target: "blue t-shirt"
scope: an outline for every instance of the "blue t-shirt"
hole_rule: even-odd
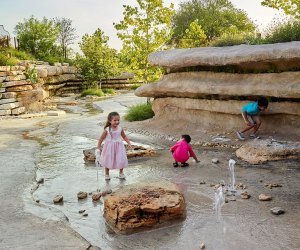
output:
[[[261,111],[258,106],[258,102],[252,102],[250,103],[249,103],[243,106],[242,111],[242,112],[246,112],[249,115],[256,115]]]

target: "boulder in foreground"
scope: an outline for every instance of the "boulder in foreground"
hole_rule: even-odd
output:
[[[144,185],[131,185],[114,192],[106,197],[104,204],[104,216],[107,222],[112,228],[114,231],[125,234],[134,232],[134,230],[153,226],[176,219],[184,218],[186,209],[184,198],[182,194],[176,185],[167,182],[162,184],[158,183],[151,183]]]

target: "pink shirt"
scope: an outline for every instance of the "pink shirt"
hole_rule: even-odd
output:
[[[178,162],[184,163],[185,162],[190,158],[188,157],[196,157],[195,153],[193,152],[192,148],[189,143],[188,144],[185,140],[181,140],[177,142],[176,143],[175,145],[171,147],[171,151],[173,151],[173,158]]]

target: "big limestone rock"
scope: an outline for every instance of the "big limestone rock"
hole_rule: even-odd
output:
[[[270,138],[265,140],[255,140],[248,142],[237,150],[236,151],[236,155],[243,160],[248,162],[252,164],[259,164],[264,163],[268,161],[274,161],[288,159],[295,159],[300,158],[300,142],[282,141],[271,140]]]
[[[191,126],[227,130],[240,129],[245,125],[241,116],[241,109],[246,103],[257,100],[261,96],[268,97],[269,105],[267,112],[262,112],[262,118],[263,122],[260,131],[270,133],[283,133],[300,139],[300,41],[295,42],[259,45],[242,45],[227,47],[215,47],[184,49],[175,49],[151,53],[148,58],[150,64],[167,68],[167,72],[158,82],[144,85],[136,89],[135,94],[142,97],[154,97],[152,108],[155,114],[154,118],[151,122],[155,123],[159,126],[166,126],[171,123],[170,129],[185,128]]]
[[[138,229],[146,228],[177,219],[181,219],[185,217],[186,209],[184,198],[177,186],[171,183],[165,182],[167,183],[154,183],[129,185],[107,196],[106,197],[104,203],[104,216],[107,222],[116,232],[123,233],[131,233]]]
[[[226,47],[212,47],[183,49],[176,49],[168,50],[152,53],[149,55],[148,60],[151,65],[159,66],[174,69],[198,66],[221,66],[238,65],[240,69],[269,70],[276,69],[282,71],[289,71],[296,67],[299,69],[300,57],[300,41],[294,41],[296,42],[257,45],[241,45]]]

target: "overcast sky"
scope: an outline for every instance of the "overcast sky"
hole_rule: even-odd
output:
[[[13,31],[16,24],[25,18],[29,18],[32,14],[39,19],[45,16],[46,18],[65,17],[71,19],[79,37],[78,42],[81,38],[84,33],[92,34],[97,28],[101,28],[110,39],[109,44],[116,49],[120,49],[122,42],[116,37],[116,31],[113,26],[113,22],[118,22],[122,19],[123,5],[134,5],[136,1],[134,0],[0,0],[0,24],[4,25],[5,29],[13,36]],[[278,14],[278,11],[266,7],[262,7],[260,3],[263,0],[233,0],[231,1],[237,8],[245,10],[250,18],[262,29],[270,23],[274,16]],[[164,0],[165,5],[169,5],[172,1],[177,9],[179,3],[186,0]]]

